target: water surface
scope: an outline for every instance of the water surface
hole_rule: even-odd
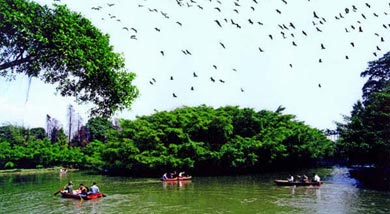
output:
[[[349,178],[348,169],[344,168],[316,169],[325,182],[321,187],[278,187],[273,184],[273,180],[286,177],[287,172],[249,176],[199,177],[194,177],[192,181],[188,182],[162,183],[158,179],[144,178],[111,177],[91,174],[87,172],[70,172],[64,175],[52,173],[29,175],[0,175],[0,213],[136,213],[255,213],[390,213],[390,193],[358,188],[357,183],[354,179]],[[71,179],[75,185],[82,183],[89,186],[96,180],[101,190],[107,197],[88,201],[62,198],[58,195],[54,197],[53,193],[66,184]],[[294,172],[295,175],[302,172]]]

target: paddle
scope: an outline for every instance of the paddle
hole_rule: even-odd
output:
[[[53,194],[56,195],[62,191],[64,189],[59,189],[58,191]]]

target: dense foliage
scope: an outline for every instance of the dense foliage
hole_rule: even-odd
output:
[[[362,88],[363,94],[362,101],[359,101],[354,104],[351,116],[345,116],[345,123],[338,123],[338,130],[340,137],[337,147],[340,155],[349,159],[351,163],[364,164],[374,164],[382,166],[390,166],[390,53],[387,53],[381,58],[375,61],[370,62],[368,67],[365,71],[361,73],[361,76],[367,78],[367,81]]]
[[[115,111],[130,107],[132,102],[138,95],[138,89],[131,84],[136,75],[126,71],[123,56],[113,52],[113,48],[109,43],[109,36],[105,34],[92,25],[90,21],[79,14],[71,11],[64,5],[54,5],[52,9],[27,0],[0,0],[0,76],[6,76],[10,79],[17,73],[25,74],[31,78],[36,77],[47,83],[56,84],[58,90],[62,96],[74,96],[79,103],[91,102],[96,106],[91,109],[91,115],[111,116]]]
[[[84,156],[80,148],[74,147],[69,147],[67,143],[65,134],[61,131],[62,135],[57,138],[57,142],[53,143],[46,137],[45,130],[42,128],[29,129],[9,125],[7,126],[0,127],[0,169],[11,168],[27,168],[46,167],[60,165],[61,164],[74,167],[79,166],[84,161]]]
[[[197,107],[183,107],[170,112],[162,111],[150,116],[139,117],[135,120],[120,120],[120,126],[115,128],[112,124],[101,118],[92,119],[88,123],[91,141],[85,147],[73,147],[63,143],[52,143],[48,140],[35,137],[30,137],[31,141],[25,141],[26,136],[20,132],[11,136],[5,132],[0,133],[0,145],[6,149],[0,149],[1,163],[1,169],[8,162],[14,163],[15,167],[21,167],[20,156],[26,156],[25,148],[30,153],[39,154],[25,157],[33,160],[29,163],[46,166],[56,164],[77,164],[83,167],[106,169],[111,173],[116,174],[149,175],[154,176],[164,170],[184,169],[195,174],[217,174],[258,172],[262,170],[308,166],[312,165],[322,158],[331,156],[333,151],[333,142],[329,141],[322,132],[306,125],[302,122],[296,121],[294,115],[282,114],[281,110],[275,112],[262,110],[257,112],[249,108],[242,109],[230,106],[216,109],[205,106]],[[8,126],[2,128],[7,130],[12,129],[29,132],[31,136],[32,131]],[[40,150],[32,152],[28,148],[36,148]],[[15,155],[16,152],[22,153],[19,156]],[[21,143],[24,147],[18,147]]]

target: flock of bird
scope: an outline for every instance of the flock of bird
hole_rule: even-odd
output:
[[[229,43],[233,41],[223,38],[224,34],[244,35],[248,34],[252,36],[257,35],[258,40],[252,47],[248,47],[246,51],[256,51],[260,57],[270,53],[274,54],[271,48],[275,46],[281,46],[285,49],[294,50],[309,44],[311,52],[307,60],[314,58],[319,66],[326,63],[328,54],[323,54],[327,51],[334,51],[331,55],[340,55],[339,57],[346,61],[350,60],[355,51],[359,51],[359,44],[353,39],[364,33],[377,38],[372,48],[372,55],[377,58],[386,50],[383,46],[386,39],[385,30],[390,29],[390,23],[376,23],[375,19],[390,15],[390,3],[386,3],[387,8],[382,6],[381,11],[373,10],[373,5],[378,2],[353,1],[349,6],[342,6],[332,5],[336,8],[339,7],[338,11],[331,14],[323,11],[319,8],[307,9],[302,7],[302,16],[306,17],[303,24],[302,18],[291,16],[291,10],[296,10],[296,3],[309,5],[317,0],[274,0],[272,5],[265,0],[167,0],[170,4],[165,7],[154,7],[155,3],[153,0],[139,0],[132,5],[138,10],[142,10],[147,16],[161,19],[159,23],[149,29],[145,29],[141,18],[135,17],[140,23],[129,27],[123,20],[130,18],[123,15],[112,14],[113,8],[120,8],[123,1],[111,0],[115,2],[100,1],[89,9],[99,14],[101,20],[107,23],[120,23],[122,32],[126,34],[129,41],[135,43],[143,39],[142,32],[156,34],[156,39],[165,31],[171,30],[173,25],[177,31],[195,23],[185,22],[190,19],[209,20],[198,24],[205,25],[205,33],[211,28],[222,31],[220,35],[216,36],[214,49],[218,49],[219,52],[226,54],[232,46],[240,45]],[[202,78],[214,84],[229,84],[228,78],[223,78],[223,72],[229,72],[240,75],[240,68],[225,66],[220,62],[209,64],[210,71],[206,74],[188,67],[188,78]],[[208,51],[201,53],[185,46],[180,50],[172,50],[168,48],[152,50],[157,54],[151,56],[163,58],[173,54],[177,55],[182,54],[183,57],[194,57],[198,55],[207,56]],[[332,42],[327,39],[328,34],[337,33],[341,35],[341,31],[346,34],[351,34],[343,47],[344,51],[332,50]],[[152,77],[145,83],[152,87],[157,85],[161,79],[161,77]],[[293,56],[285,66],[287,71],[295,69],[295,64]],[[378,32],[366,31],[367,26],[374,23],[378,26]],[[166,78],[173,83],[176,79],[175,73],[167,73]],[[239,86],[235,85],[238,91],[245,92],[245,84]],[[182,18],[187,14],[198,14],[199,17],[190,17]],[[178,99],[180,93],[173,91],[171,96]],[[315,82],[316,87],[321,88],[325,82]],[[195,85],[189,85],[187,90],[196,91]],[[334,29],[329,26],[337,26],[338,32],[329,32]],[[305,44],[305,41],[310,39],[311,43]],[[178,37],[177,41],[186,39]],[[265,7],[268,12],[264,14]],[[346,54],[347,50],[352,52]],[[241,39],[237,38],[235,42]]]

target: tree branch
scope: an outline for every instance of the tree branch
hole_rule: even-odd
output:
[[[0,65],[0,71],[3,70],[14,67],[15,66],[16,66],[20,65],[24,63],[33,61],[36,57],[37,56],[29,56],[21,59],[15,60],[11,62],[7,62]]]

